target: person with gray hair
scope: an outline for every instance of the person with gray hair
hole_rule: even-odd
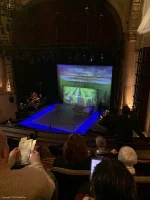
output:
[[[100,136],[96,137],[96,147],[97,147],[99,151],[105,152],[106,150],[105,151],[106,143],[106,139],[104,137]]]
[[[96,138],[96,145],[97,149],[96,152],[96,156],[108,156],[109,154],[108,150],[107,152],[106,149],[106,140],[103,136],[99,136],[97,137]]]
[[[17,156],[19,152],[18,148],[13,149],[9,154],[9,148],[7,143],[7,139],[4,133],[0,130],[0,178],[1,182],[0,187],[0,192],[1,198],[11,198],[16,199],[21,198],[25,198],[29,200],[41,199],[42,200],[50,200],[54,192],[55,188],[55,184],[51,177],[47,174],[41,162],[40,157],[38,152],[34,151],[31,153],[30,158],[30,162],[31,164],[21,169],[17,170],[11,170],[17,159]]]
[[[100,156],[105,156],[113,159],[118,157],[115,156],[118,154],[118,153],[116,149],[111,150],[111,152],[107,151],[106,148],[106,140],[103,136],[100,136],[96,137],[96,148],[97,146],[96,155],[97,156],[99,157]]]
[[[118,160],[120,160],[127,168],[132,175],[134,175],[136,173],[134,167],[135,164],[137,164],[137,155],[134,149],[130,147],[126,146],[125,146],[121,148],[118,155]]]

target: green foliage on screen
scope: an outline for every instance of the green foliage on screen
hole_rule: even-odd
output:
[[[84,106],[85,107],[96,106],[97,102],[97,90],[93,89],[77,87],[71,87],[65,86],[63,89],[63,94],[64,100],[63,98],[64,103],[68,103],[68,104]]]
[[[60,85],[62,89],[62,91],[65,86],[77,88],[85,88],[92,89],[96,90],[97,96],[97,102],[101,102],[99,101],[106,103],[104,104],[109,104],[110,100],[111,85],[109,84],[99,84],[95,83],[83,82],[79,82],[67,81],[63,79],[60,78]]]

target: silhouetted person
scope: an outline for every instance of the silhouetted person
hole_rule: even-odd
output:
[[[128,106],[124,106],[122,110],[122,115],[118,116],[115,121],[114,126],[114,130],[116,137],[118,145],[118,150],[123,146],[129,146],[133,147],[133,137],[134,123],[132,119],[131,119],[129,115],[130,115],[130,108]]]

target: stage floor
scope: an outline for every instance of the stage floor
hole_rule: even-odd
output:
[[[62,104],[54,104],[38,112],[32,116],[20,122],[19,124],[26,127],[36,129],[36,130],[47,131],[62,133],[68,133],[66,134],[72,133],[76,133],[85,134],[93,125],[98,119],[98,112],[96,111],[90,116],[86,114],[74,113],[72,110],[73,106],[72,105]],[[58,105],[58,109],[54,109],[57,107]]]

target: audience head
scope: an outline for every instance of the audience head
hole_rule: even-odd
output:
[[[118,155],[118,160],[119,160],[127,167],[131,174],[135,174],[135,169],[133,167],[135,163],[136,165],[137,161],[137,155],[134,149],[130,147],[126,146],[125,146],[121,148]]]
[[[7,139],[4,133],[2,133],[4,132],[0,130],[0,167],[4,167],[7,163],[9,155],[9,148],[7,143]]]
[[[65,161],[69,164],[73,165],[82,163],[88,156],[88,152],[87,145],[85,141],[82,136],[78,134],[76,134],[72,135],[74,134],[70,135],[68,139],[64,145],[63,150],[63,156]]]
[[[94,171],[93,174],[91,182],[91,191],[94,199],[99,200],[107,200],[111,199],[122,200],[135,200],[136,198],[136,187],[135,183],[134,178],[120,161],[116,160],[114,160],[106,159],[96,166]]]
[[[104,137],[100,136],[96,137],[96,144],[97,148],[101,148],[105,149],[106,145],[106,141]]]
[[[130,109],[127,105],[123,107],[122,112],[123,115],[129,115],[130,113]]]

